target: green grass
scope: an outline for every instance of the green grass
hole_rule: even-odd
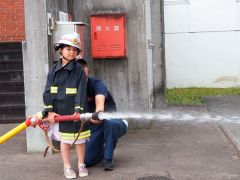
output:
[[[203,100],[202,97],[205,96],[211,96],[236,95],[240,95],[240,88],[175,88],[171,89],[167,89],[166,93],[166,97],[168,105],[199,105],[203,104]]]

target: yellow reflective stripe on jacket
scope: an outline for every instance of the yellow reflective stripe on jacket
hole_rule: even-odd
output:
[[[58,87],[54,86],[51,86],[50,91],[50,93],[54,94],[58,92]]]
[[[80,106],[76,106],[75,109],[78,109],[82,110],[84,109]]]
[[[66,94],[77,94],[77,88],[66,88]]]
[[[75,140],[78,134],[76,133],[61,133],[61,139],[64,140]],[[88,131],[81,132],[78,138],[78,140],[84,139],[90,137],[91,135],[91,134],[90,130],[86,130]]]
[[[49,108],[53,108],[53,106],[52,105],[48,105],[43,107],[48,109]]]

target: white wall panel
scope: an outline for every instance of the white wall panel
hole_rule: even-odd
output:
[[[236,0],[237,4],[237,29],[240,30],[240,0]]]
[[[240,30],[240,17],[240,0],[190,0],[186,3],[181,2],[178,0],[174,4],[174,0],[165,0],[165,50],[166,72],[166,82],[168,88],[179,87],[233,87],[240,86]]]
[[[190,30],[189,27],[189,17],[190,19],[189,10],[189,4],[185,3],[182,3],[170,4],[174,2],[172,1],[165,1],[164,12],[164,17],[165,23],[164,21],[165,27],[165,33],[170,33],[183,32],[187,32]]]
[[[217,32],[215,33],[195,33],[191,34],[187,33],[183,34],[167,34],[165,38],[166,46],[165,45],[166,51],[166,78],[167,88],[180,87],[231,87],[240,86],[240,49],[239,51],[240,43],[240,32]]]
[[[237,7],[238,3],[234,0],[191,0],[190,3],[190,31],[192,32],[205,31],[217,31],[236,30],[237,28]]]
[[[240,3],[236,0],[164,0],[164,9],[165,29],[165,33],[177,33],[184,32],[219,31],[224,31],[235,30],[239,29],[240,19],[240,14],[238,8]]]

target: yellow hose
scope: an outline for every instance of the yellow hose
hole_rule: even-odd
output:
[[[8,132],[2,136],[0,138],[0,144],[4,143],[5,142],[20,132],[28,127],[26,123],[24,122],[22,123],[13,129]]]

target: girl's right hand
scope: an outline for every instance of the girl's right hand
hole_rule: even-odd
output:
[[[31,122],[30,126],[35,127],[36,127],[37,123],[37,119],[38,119],[37,115],[30,115],[30,117],[29,115],[27,119],[34,119],[32,120],[34,121],[31,120]]]

